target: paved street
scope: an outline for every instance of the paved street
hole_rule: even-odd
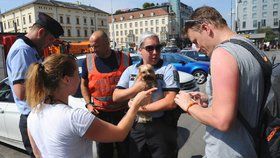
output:
[[[204,146],[203,137],[205,130],[205,126],[202,125],[188,116],[184,114],[181,116],[179,120],[178,127],[179,136],[178,137],[178,142],[180,149],[178,158],[197,158],[204,154]],[[15,148],[8,147],[0,143],[0,158],[27,158],[29,157],[20,151],[13,149]],[[274,55],[276,55],[276,62],[280,62],[280,51],[272,51],[274,52],[269,52],[267,53],[269,58],[270,58]],[[201,91],[205,91],[204,89],[204,85],[200,86]],[[0,76],[1,80],[4,77]],[[3,60],[1,59],[0,59],[1,62]],[[2,71],[1,69],[0,72]]]

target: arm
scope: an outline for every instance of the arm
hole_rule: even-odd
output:
[[[134,99],[131,104],[132,104],[125,116],[122,119],[118,124],[117,126],[101,120],[97,118],[95,118],[91,125],[85,134],[84,137],[89,139],[94,140],[101,142],[110,142],[123,141],[126,137],[132,126],[136,115],[140,105],[141,105],[141,102],[151,95],[152,92],[156,90],[156,88],[153,88],[147,91],[143,91],[137,94],[137,95]]]
[[[225,50],[220,47],[213,52],[211,62],[211,70],[213,90],[213,97],[212,106],[208,107],[209,108],[204,108],[200,105],[194,105],[189,108],[188,111],[190,114],[192,116],[203,124],[211,126],[221,131],[228,131],[230,128],[236,117],[238,107],[237,102],[239,82],[239,72],[237,63],[234,57]],[[182,93],[175,99],[176,103],[181,100],[182,101],[186,99],[186,94]],[[182,102],[177,104],[183,109],[187,109],[185,107],[188,102]]]
[[[13,85],[13,89],[15,93],[15,95],[16,95],[18,99],[23,100],[25,100],[25,84],[23,83],[17,83]]]
[[[41,154],[35,142],[28,129],[27,128],[28,135],[32,149],[34,154],[36,158],[40,158],[41,156]]]
[[[86,103],[89,103],[91,100],[91,96],[89,92],[88,85],[88,79],[81,78],[81,83],[80,88],[81,86],[81,92],[84,99]]]

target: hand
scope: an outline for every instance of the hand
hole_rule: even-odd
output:
[[[187,112],[191,102],[195,102],[192,98],[192,96],[188,93],[181,91],[180,90],[179,94],[177,94],[174,100],[176,104],[182,108],[185,112]]]
[[[205,93],[199,92],[189,92],[189,93],[193,99],[199,103],[200,103],[201,106],[205,108],[208,107],[208,97]]]
[[[87,108],[92,114],[97,115],[99,114],[99,112],[94,105],[90,103],[90,104],[87,105]]]
[[[150,100],[151,95],[155,90],[156,92],[157,88],[152,88],[146,91],[142,91],[137,94],[129,104],[129,108],[130,107],[136,106],[136,108],[140,108],[139,107],[147,104],[147,100]]]
[[[133,86],[137,91],[138,89],[138,92],[140,92],[144,90],[145,90],[146,86],[146,84],[142,79],[141,77],[138,77]]]

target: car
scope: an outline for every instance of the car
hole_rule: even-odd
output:
[[[210,58],[206,55],[201,52],[199,52],[195,50],[181,50],[180,54],[187,56],[198,61],[210,61]]]
[[[173,46],[169,47],[164,47],[161,51],[161,53],[179,53],[180,51],[181,50],[177,47]]]
[[[193,75],[196,80],[198,84],[202,84],[206,82],[209,71],[210,62],[197,61],[193,59],[183,55],[175,53],[162,53],[161,56],[162,59],[166,62],[170,63],[175,66],[175,67],[178,71],[182,71]]]

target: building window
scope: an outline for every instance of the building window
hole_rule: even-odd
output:
[[[159,27],[156,27],[156,32],[159,32]]]
[[[144,26],[143,25],[143,22],[141,20],[140,22],[140,27]]]
[[[263,5],[262,8],[263,10],[267,10],[267,5]]]
[[[151,32],[154,32],[154,28],[151,28]]]
[[[267,3],[267,0],[262,0],[263,3]]]
[[[278,18],[274,18],[274,26],[278,26],[278,22],[279,24],[278,19]]]
[[[273,16],[278,16],[278,11],[273,11]]]
[[[278,4],[273,4],[273,9],[278,9]]]
[[[133,34],[133,30],[129,30],[129,34]]]
[[[81,30],[77,29],[77,37],[80,37],[80,31]]]
[[[262,27],[266,27],[266,20],[264,19],[261,20],[261,25]]]
[[[257,13],[253,13],[252,16],[252,18],[255,18],[253,19],[257,18]]]
[[[138,27],[138,22],[135,22],[135,27]]]
[[[246,23],[247,22],[243,21],[242,26],[242,28],[246,28]]]
[[[263,12],[262,15],[263,18],[266,18],[267,16],[267,12]]]
[[[145,26],[148,26],[148,21],[145,21]]]
[[[69,28],[67,31],[68,37],[71,37],[71,30]]]
[[[93,19],[91,19],[91,26],[95,25],[94,24]]]
[[[87,24],[87,20],[88,19],[84,18],[84,24]]]
[[[6,29],[6,23],[4,21],[3,26],[4,24],[4,29]]]
[[[159,21],[157,20],[155,20],[155,24],[158,25],[159,23]]]
[[[256,4],[257,2],[257,0],[253,0],[253,4]]]
[[[23,24],[25,25],[26,24],[25,17],[23,17]]]
[[[67,17],[67,24],[70,24],[70,17]]]
[[[138,29],[135,29],[135,34],[138,34]]]
[[[105,21],[101,20],[101,26],[104,26],[104,22]]]
[[[257,6],[253,6],[252,8],[252,12],[253,10],[254,12],[257,10]]]
[[[17,23],[17,26],[19,26],[19,19],[16,19]]]
[[[29,23],[32,23],[32,19],[30,14],[29,17]]]
[[[132,23],[129,23],[129,27],[132,28]]]
[[[247,14],[244,14],[243,16],[243,20],[246,20],[247,18]]]
[[[117,30],[116,32],[116,36],[119,36],[119,32]]]
[[[273,0],[273,2],[279,2],[279,0]]]
[[[253,20],[253,27],[256,28],[257,28],[257,20]]]
[[[123,36],[123,31],[120,31],[120,36]]]
[[[118,29],[118,24],[114,25],[116,26],[116,29]]]
[[[60,23],[63,23],[63,18],[64,17],[60,16]]]
[[[120,28],[121,30],[123,25],[121,24],[120,24]]]
[[[165,19],[162,19],[162,24],[165,24]]]
[[[140,32],[141,35],[143,33],[143,29],[141,27]]]
[[[243,5],[246,6],[247,6],[248,2],[245,0],[244,2],[243,0]]]
[[[87,30],[84,30],[84,34],[86,38],[88,35],[88,34]]]
[[[247,8],[245,8],[247,7],[243,8],[243,12],[246,13],[247,13]]]
[[[150,20],[150,25],[153,26],[153,20]]]
[[[127,34],[127,30],[125,30],[125,37]]]
[[[125,30],[127,28],[127,24],[125,22],[124,26]]]
[[[79,24],[79,17],[77,17],[76,20],[76,24],[80,25]]]

